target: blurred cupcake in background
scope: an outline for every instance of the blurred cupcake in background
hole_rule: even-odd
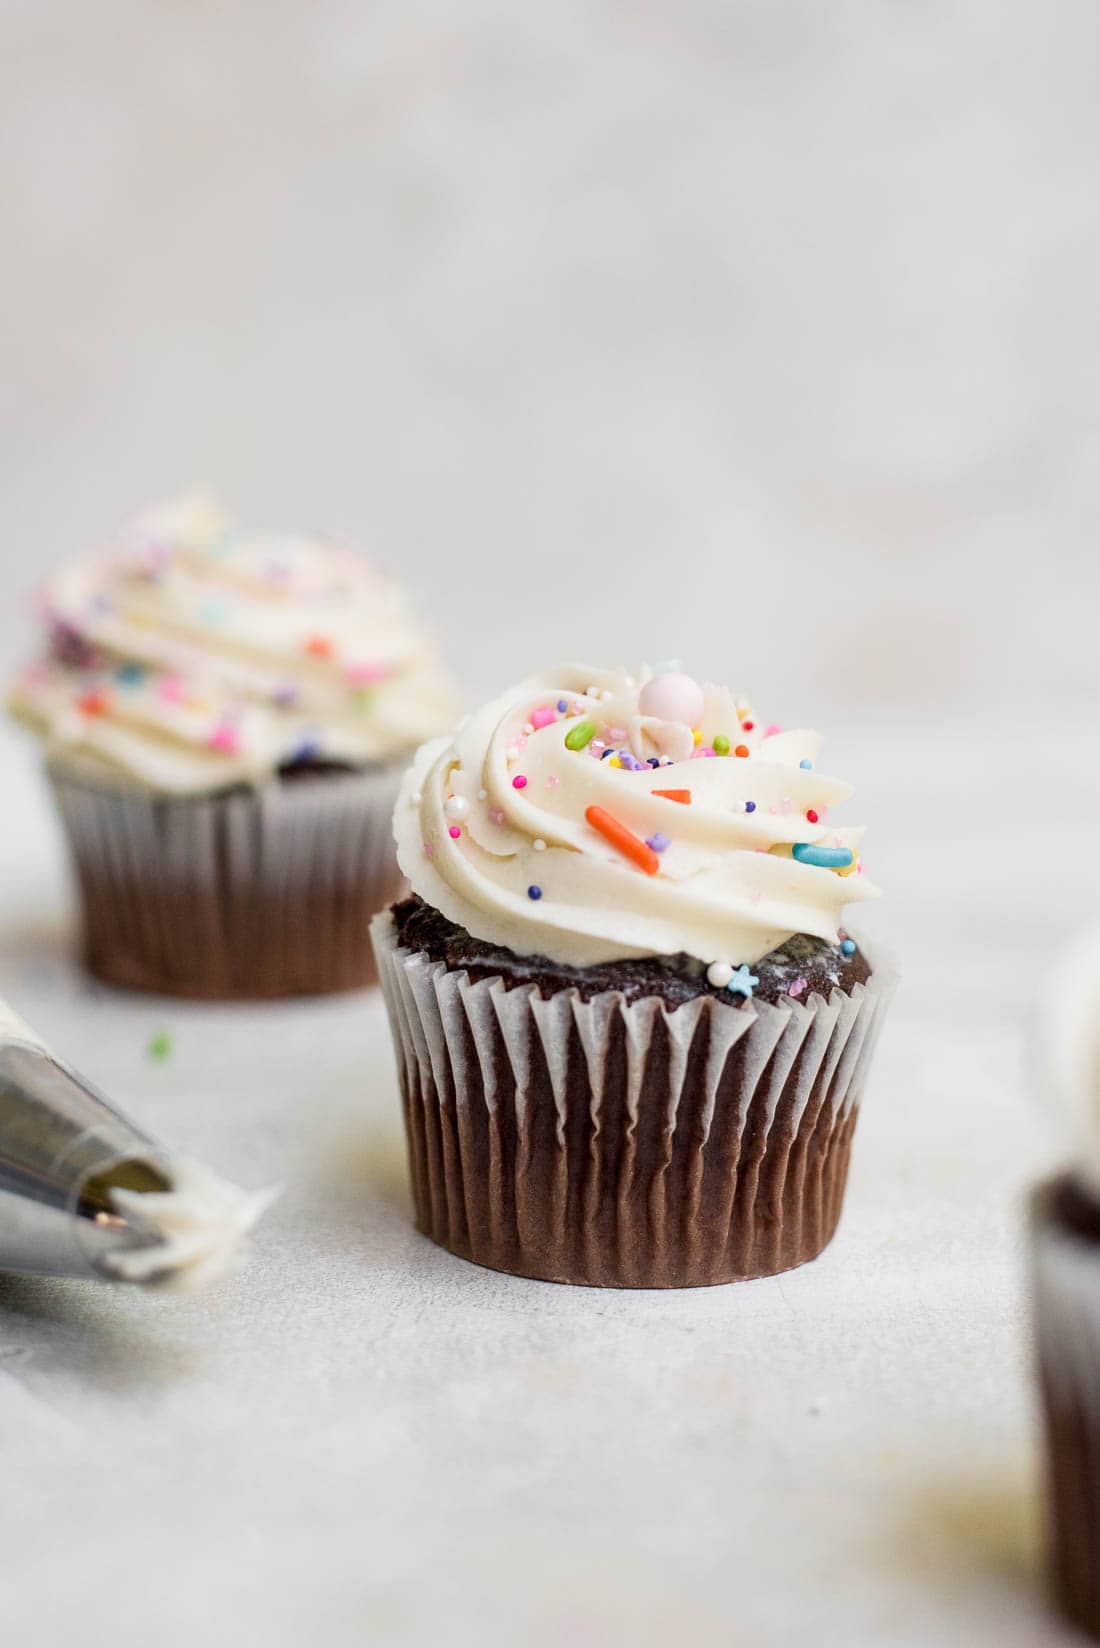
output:
[[[875,893],[859,865],[860,829],[836,826],[831,811],[852,792],[818,768],[821,735],[763,725],[745,700],[671,670],[649,676],[566,666],[520,685],[417,754],[394,815],[400,859],[414,893],[374,921],[380,971],[396,1043],[419,1228],[455,1253],[499,1270],[564,1282],[631,1287],[693,1286],[771,1274],[813,1259],[830,1240],[839,1218],[861,1090],[893,982],[892,969],[839,926],[844,908]]]
[[[43,738],[48,772],[69,837],[83,908],[83,948],[88,969],[107,982],[140,990],[210,998],[270,997],[356,988],[374,977],[368,921],[401,886],[389,825],[400,776],[417,744],[449,727],[458,709],[426,633],[408,617],[402,595],[357,552],[321,538],[248,533],[232,529],[214,502],[196,495],[141,516],[111,547],[55,574],[41,592],[46,654],[18,677],[10,693],[10,709]]]
[[[1068,1124],[1073,1150],[1071,1165],[1038,1189],[1032,1200],[1032,1268],[1033,1302],[1046,1446],[1050,1568],[1057,1602],[1069,1618],[1100,1641],[1100,932],[1084,936],[1054,969],[1042,1022],[1041,1081]]]

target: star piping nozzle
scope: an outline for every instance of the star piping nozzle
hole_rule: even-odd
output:
[[[91,1083],[52,1053],[32,1030],[0,1000],[0,1271],[194,1288],[218,1278],[238,1259],[245,1236],[279,1192],[247,1192],[227,1183],[202,1165],[167,1152],[113,1107]]]

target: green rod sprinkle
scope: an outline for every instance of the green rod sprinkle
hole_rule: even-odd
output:
[[[586,747],[593,737],[596,730],[595,724],[587,720],[581,720],[566,735],[565,744],[568,749],[578,751]]]

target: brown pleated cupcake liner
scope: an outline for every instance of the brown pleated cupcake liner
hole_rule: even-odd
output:
[[[378,964],[395,1043],[418,1228],[450,1252],[490,1268],[534,1278],[587,1285],[649,1288],[709,1285],[782,1272],[816,1257],[829,1241],[839,1220],[861,1090],[893,983],[893,972],[879,962],[865,986],[777,1006],[756,1002],[738,1011],[707,995],[671,1011],[655,997],[629,1002],[617,991],[585,1001],[572,989],[543,998],[533,986],[507,989],[499,978],[479,981],[398,945],[392,915],[385,911],[372,924]]]
[[[1033,1200],[1033,1304],[1047,1454],[1047,1484],[1050,1570],[1057,1601],[1069,1619],[1100,1640],[1100,1243],[1074,1232],[1058,1217],[1057,1204],[1066,1182],[1063,1177],[1038,1189]]]
[[[137,790],[111,789],[56,767],[49,773],[67,832],[81,900],[83,956],[89,971],[110,984],[141,991],[210,999],[254,999],[350,990],[376,980],[368,927],[373,914],[397,897],[403,884],[396,862],[391,819],[401,772],[395,765],[357,773],[304,776],[197,798],[165,798]]]

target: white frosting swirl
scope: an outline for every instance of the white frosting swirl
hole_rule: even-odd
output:
[[[215,504],[194,496],[140,518],[115,547],[61,570],[43,590],[43,614],[52,638],[48,656],[22,673],[9,695],[13,712],[43,735],[52,754],[94,764],[161,793],[198,793],[264,779],[288,761],[315,759],[358,765],[402,756],[452,723],[458,706],[425,634],[407,618],[400,593],[353,550],[314,538],[247,536],[231,530]]]
[[[701,689],[701,713],[694,728],[644,715],[639,699],[648,671],[637,681],[621,673],[567,666],[517,686],[464,723],[453,737],[432,742],[419,751],[396,806],[395,832],[402,869],[419,895],[477,938],[579,967],[611,959],[685,952],[703,962],[752,963],[798,932],[835,942],[842,907],[876,894],[857,864],[861,829],[837,829],[825,813],[852,793],[848,785],[814,770],[822,739],[816,732],[761,729],[748,703],[713,685]],[[837,849],[845,872],[795,860],[794,844]],[[593,805],[630,833],[625,852],[589,821]],[[693,757],[648,765],[662,747],[683,751],[685,732]],[[569,748],[581,723],[596,725],[596,736],[583,748]],[[687,801],[661,797],[660,790],[686,791]]]

